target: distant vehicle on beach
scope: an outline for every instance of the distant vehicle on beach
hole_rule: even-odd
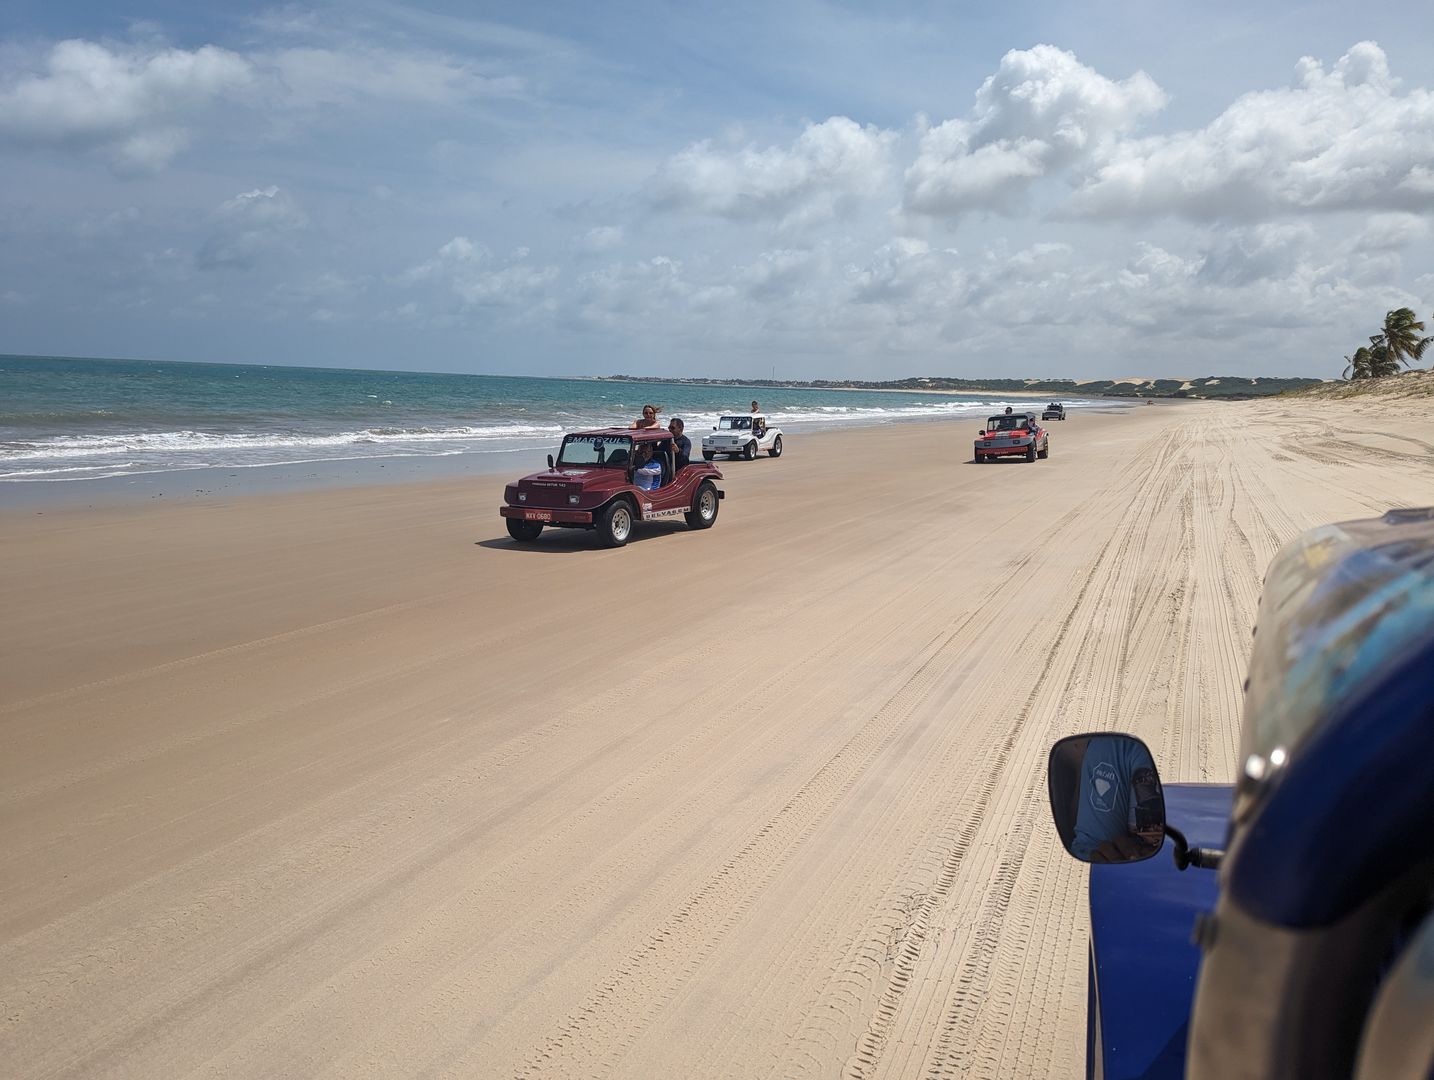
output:
[[[702,439],[702,457],[709,462],[719,453],[732,457],[742,457],[749,461],[755,459],[759,452],[765,452],[772,458],[780,457],[783,451],[782,430],[768,424],[766,415],[758,413],[723,415],[711,433]]]
[[[625,546],[637,522],[683,517],[692,529],[706,529],[715,523],[724,493],[715,486],[724,477],[714,465],[696,461],[676,470],[670,433],[664,428],[639,429],[609,428],[566,434],[556,459],[548,456],[548,470],[526,476],[505,488],[505,505],[499,509],[512,539],[522,542],[536,541],[545,527],[586,529],[597,532],[605,547]]]
[[[1399,1080],[1434,1077],[1434,620],[1434,507],[1315,528],[1286,546],[1268,566],[1244,692],[1243,714],[1234,784],[1163,783],[1150,749],[1134,735],[1096,731],[1059,739],[1049,753],[1048,787],[1055,828],[1069,854],[1090,864],[1087,1076],[1207,1080]],[[1168,845],[1174,861],[1152,858]]]
[[[1041,420],[1060,420],[1064,421],[1066,418],[1066,411],[1064,405],[1058,402],[1051,402],[1046,406],[1041,415]]]
[[[991,416],[975,441],[974,458],[976,463],[994,462],[998,457],[1022,457],[1031,462],[1049,457],[1050,452],[1048,432],[1040,426],[1032,412]]]

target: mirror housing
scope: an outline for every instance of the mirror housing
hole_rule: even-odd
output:
[[[1163,845],[1166,829],[1163,789],[1152,754],[1141,739],[1121,733],[1098,732],[1064,737],[1052,746],[1048,762],[1048,791],[1054,823],[1063,845],[1074,858],[1088,863],[1118,863],[1143,861],[1157,854]]]
[[[554,468],[554,459],[552,453],[547,456],[547,465],[550,470]]]

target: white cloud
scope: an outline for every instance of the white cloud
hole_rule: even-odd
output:
[[[523,81],[513,76],[487,77],[470,64],[436,53],[385,49],[376,47],[339,49],[315,47],[299,47],[280,50],[258,58],[259,63],[278,80],[282,105],[301,108],[348,107],[375,101],[428,106],[448,106],[483,97],[509,97],[522,94]]]
[[[434,283],[458,298],[463,307],[519,307],[539,303],[546,287],[557,279],[559,272],[555,266],[537,266],[526,264],[527,248],[516,249],[505,264],[497,264],[489,249],[463,236],[457,236],[442,246],[435,257],[405,271],[397,280],[408,285]]]
[[[264,258],[287,248],[293,235],[309,226],[307,215],[287,193],[272,185],[239,194],[222,204],[216,214],[215,230],[201,247],[196,257],[200,269],[249,269]]]
[[[1392,251],[1423,243],[1430,237],[1431,229],[1428,218],[1406,213],[1375,214],[1369,218],[1364,228],[1354,242],[1355,249],[1362,251]]]
[[[888,173],[891,151],[898,138],[895,133],[861,125],[843,116],[808,126],[789,149],[745,147],[725,152],[706,140],[693,144],[661,165],[653,185],[655,202],[663,208],[705,214],[739,221],[781,219],[788,226],[827,220],[839,214],[844,199],[877,191]]]
[[[612,250],[621,245],[624,237],[624,230],[617,226],[598,226],[590,229],[576,240],[574,246],[578,251],[589,254],[598,254]]]
[[[868,259],[847,265],[844,272],[844,284],[853,302],[871,305],[887,304],[905,306],[924,297],[929,301],[928,308],[941,303],[950,304],[965,296],[966,277],[952,251],[935,251],[924,241],[907,238],[899,238],[881,246]]]
[[[1219,236],[1205,253],[1199,274],[1203,280],[1228,286],[1245,286],[1261,280],[1288,276],[1309,253],[1316,241],[1315,230],[1306,223],[1275,223],[1234,230]]]
[[[751,264],[740,269],[734,276],[748,296],[758,299],[773,298],[788,300],[812,282],[813,272],[819,268],[819,260],[811,251],[783,249],[761,253]]]
[[[694,290],[684,278],[682,265],[673,259],[659,256],[630,263],[615,263],[579,276],[574,300],[581,320],[600,327],[637,326],[645,322],[649,314],[660,314],[669,318],[685,305]]]
[[[1164,108],[1167,96],[1144,71],[1118,83],[1081,64],[1073,54],[1046,44],[1009,52],[978,90],[971,118],[949,120],[924,132],[918,157],[905,174],[905,208],[910,212],[946,216],[976,209],[1012,211],[1020,205],[1032,181],[1098,155],[1143,118]]]
[[[57,43],[39,65],[41,69],[10,78],[0,88],[0,136],[32,145],[71,145],[108,150],[116,170],[153,172],[166,166],[187,142],[189,130],[183,122],[251,83],[252,65],[235,53],[209,45],[192,51],[176,49],[112,48],[94,42],[71,40]]]
[[[1428,165],[1434,158],[1434,95],[1422,87],[1400,95],[1382,50],[1371,41],[1357,44],[1328,71],[1308,56],[1297,67],[1297,84],[1291,88],[1243,95],[1205,129],[1130,141],[1115,147],[1070,200],[1071,213],[1106,218],[1176,214],[1200,219],[1255,218],[1286,212],[1376,209],[1419,211],[1434,208],[1434,180]]]

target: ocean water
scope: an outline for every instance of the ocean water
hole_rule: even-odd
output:
[[[0,356],[0,484],[54,483],[215,468],[233,469],[354,460],[488,455],[496,469],[505,457],[556,448],[564,431],[631,422],[647,401],[661,406],[663,423],[673,414],[685,418],[688,435],[699,438],[723,412],[746,412],[753,397],[787,435],[846,426],[976,418],[1011,402],[998,396],[759,388],[269,366]],[[1073,408],[1104,403],[1066,401]]]

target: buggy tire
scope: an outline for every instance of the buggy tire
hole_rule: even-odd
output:
[[[750,461],[755,459],[757,455],[758,449],[757,441],[754,439],[746,444],[742,453],[745,460]]]
[[[1043,449],[1038,452],[1037,456],[1042,459],[1048,459],[1050,455],[1049,441],[1047,440]]]
[[[615,499],[603,512],[596,529],[604,546],[613,548],[624,546],[630,538],[634,519],[634,512],[632,504],[623,498]]]
[[[527,521],[520,519],[506,518],[507,528],[510,535],[514,540],[522,542],[530,542],[536,540],[540,535],[543,529],[542,523]]]
[[[686,524],[693,529],[709,529],[716,521],[720,505],[720,498],[714,484],[709,480],[704,480],[698,487],[694,497],[692,508],[685,515]]]
[[[781,456],[783,449],[782,437],[779,434],[775,439],[771,448],[768,452],[770,458],[777,458]]]
[[[1037,452],[1034,440],[1033,440],[1026,450],[1025,459],[1028,462],[1033,462],[1037,460]]]

